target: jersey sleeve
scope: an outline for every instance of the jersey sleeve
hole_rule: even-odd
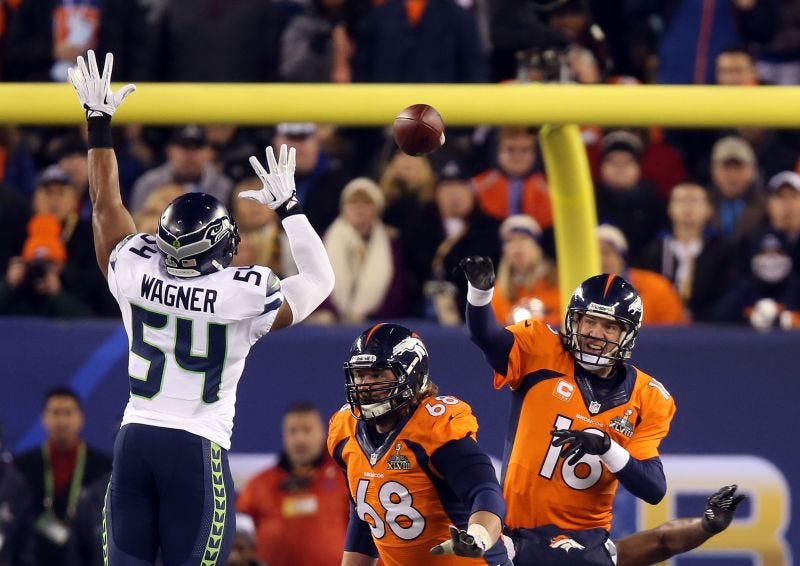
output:
[[[259,288],[260,294],[254,294],[254,303],[257,307],[261,307],[261,312],[251,319],[250,334],[251,343],[254,343],[263,336],[270,331],[272,325],[277,315],[278,310],[285,300],[281,288],[281,281],[271,270],[265,267],[255,266],[260,269],[264,276],[264,281],[263,288]]]
[[[335,413],[331,416],[328,429],[327,446],[329,454],[338,462],[341,468],[346,468],[340,454],[337,454],[339,447],[342,443],[349,435],[347,425],[347,419],[352,417],[349,411],[349,405],[344,405]]]
[[[641,420],[636,428],[630,443],[626,447],[632,456],[640,460],[657,457],[660,443],[669,431],[672,419],[676,410],[676,406],[673,398],[662,384],[650,376],[645,375],[646,380],[641,392],[642,409],[640,413]]]
[[[417,410],[423,412],[423,417],[415,420],[415,427],[419,427],[414,432],[413,437],[421,439],[427,454],[432,454],[442,446],[452,441],[468,437],[477,438],[478,424],[469,404],[455,397],[445,395],[423,399],[420,406]]]
[[[122,252],[128,245],[133,245],[132,242],[138,239],[136,234],[130,234],[124,238],[115,246],[110,255],[107,272],[107,284],[112,295],[119,303],[120,297],[120,293],[118,285],[119,278],[118,269],[119,264],[121,269],[123,267],[120,263],[120,259],[123,257]]]
[[[507,384],[512,390],[517,388],[524,377],[532,370],[548,366],[548,360],[552,359],[554,347],[560,348],[560,338],[557,332],[543,322],[534,320],[526,320],[506,327],[514,336],[514,343],[509,354],[508,368],[505,375],[495,372],[494,381],[494,388],[500,389]]]

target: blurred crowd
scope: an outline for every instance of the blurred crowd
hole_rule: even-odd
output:
[[[188,0],[0,0],[0,81],[65,81],[67,67],[88,48],[115,53],[115,79],[124,81],[239,82],[510,82],[713,84],[728,85],[800,85],[800,4],[789,0],[456,0],[265,0],[196,3]],[[311,223],[323,238],[336,274],[335,290],[309,323],[360,323],[368,319],[427,318],[448,325],[462,324],[466,291],[463,277],[452,273],[459,259],[475,254],[492,256],[499,270],[493,306],[502,324],[533,316],[559,324],[559,296],[548,180],[537,141],[538,126],[450,128],[445,147],[428,156],[412,157],[399,152],[386,129],[338,127],[311,123],[284,123],[262,127],[175,125],[174,129],[125,125],[114,132],[123,196],[141,232],[153,232],[165,204],[186,191],[206,191],[228,205],[243,235],[235,265],[263,264],[285,277],[296,272],[279,222],[270,209],[236,197],[240,191],[260,187],[246,160],[270,144],[297,147],[297,190]],[[602,130],[588,125],[581,128],[594,180],[603,270],[625,276],[639,289],[645,304],[644,324],[747,323],[761,330],[797,327],[800,317],[800,131],[757,128],[670,130],[651,128]],[[119,312],[95,264],[88,194],[86,133],[83,129],[0,126],[0,314],[64,317],[117,317]]]

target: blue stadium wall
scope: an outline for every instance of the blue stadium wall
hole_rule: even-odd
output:
[[[661,446],[671,492],[659,507],[650,507],[623,495],[618,498],[615,531],[619,535],[638,528],[648,527],[674,516],[697,516],[702,508],[703,496],[722,484],[737,482],[749,495],[739,521],[702,553],[694,553],[673,563],[683,565],[789,565],[800,548],[800,407],[800,332],[759,334],[745,328],[697,327],[689,328],[645,328],[634,354],[634,363],[663,382],[676,399],[678,409],[670,434]],[[86,406],[88,441],[108,451],[128,395],[126,364],[127,343],[121,323],[92,321],[68,323],[0,318],[3,392],[0,402],[0,417],[8,450],[18,451],[35,445],[43,437],[39,421],[42,393],[56,384],[69,384],[78,391]],[[239,387],[232,453],[270,453],[280,449],[280,415],[290,402],[312,400],[327,415],[343,404],[343,365],[350,343],[363,328],[349,327],[324,328],[300,326],[263,338],[253,349]],[[509,403],[509,391],[493,391],[490,370],[463,328],[443,328],[422,322],[412,324],[424,339],[431,354],[432,377],[443,393],[458,396],[471,404],[480,422],[479,442],[492,456],[502,457]]]

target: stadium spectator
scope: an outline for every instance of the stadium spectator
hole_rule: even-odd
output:
[[[716,212],[715,226],[723,236],[732,240],[737,244],[748,239],[763,224],[765,211],[764,196],[761,189],[755,155],[749,143],[740,137],[730,136],[718,140],[713,146],[711,156],[711,172],[712,182],[710,191]]]
[[[169,183],[156,188],[147,196],[142,207],[133,217],[136,226],[137,232],[156,235],[160,218],[167,205],[175,199],[187,192],[185,185]]]
[[[542,232],[536,221],[526,215],[515,215],[505,219],[500,228],[500,235],[502,242],[502,255],[498,267],[492,306],[498,323],[504,326],[512,324],[528,318],[536,318],[558,327],[561,321],[560,299],[556,267],[553,261],[545,255],[539,242]]]
[[[768,83],[778,85],[800,85],[800,6],[792,0],[778,0],[778,24],[773,37],[758,50],[758,57],[757,66],[759,75]]]
[[[20,126],[8,125],[0,126],[0,184],[3,184],[21,194],[28,195],[33,192],[37,174],[37,170],[29,138]]]
[[[489,215],[501,221],[511,215],[523,213],[533,217],[543,230],[551,227],[553,222],[551,206],[546,179],[543,173],[537,169],[537,137],[535,128],[505,127],[499,130],[497,143],[496,166],[476,176],[473,181],[479,205]]]
[[[286,25],[281,38],[280,78],[288,82],[318,82],[349,83],[352,79],[351,58],[354,50],[351,35],[370,6],[369,0],[313,0],[304,6],[302,12],[292,17]]]
[[[603,83],[611,70],[611,62],[608,56],[604,33],[593,20],[587,0],[561,0],[557,2],[538,3],[538,11],[543,21],[550,29],[564,37],[570,43],[565,52],[565,63],[569,71],[569,81],[585,84]]]
[[[0,511],[0,542],[0,566],[34,566],[33,541],[34,505],[29,486],[24,477],[11,460],[10,455],[5,452],[2,439],[2,428],[0,428]]]
[[[686,0],[677,0],[670,2],[652,2],[648,0],[630,0],[627,4],[628,15],[640,19],[648,18],[652,22],[658,22],[659,29],[658,48],[658,72],[657,81],[662,84],[714,84],[714,62],[718,54],[728,46],[744,43],[764,43],[772,37],[777,27],[776,1],[772,0],[734,0],[730,2],[715,2],[711,7]]]
[[[81,218],[89,220],[91,216],[91,204],[88,195],[88,177],[87,144],[79,137],[69,136],[57,145],[57,164],[69,177],[70,183],[77,193],[77,204],[76,208]]]
[[[419,217],[421,210],[433,201],[437,178],[429,158],[425,156],[411,156],[399,149],[395,149],[388,161],[378,181],[386,203],[383,215],[384,222],[398,229],[402,235],[412,231],[419,225]]]
[[[422,2],[402,0],[388,0],[376,6],[364,16],[355,33],[355,52],[353,60],[353,82],[398,83],[479,83],[488,81],[487,55],[484,51],[474,14],[453,0]]]
[[[659,196],[665,200],[669,197],[670,192],[675,185],[686,181],[687,173],[683,157],[676,147],[665,141],[663,129],[657,127],[649,128],[628,128],[624,130],[638,137],[643,145],[643,150],[639,159],[642,179],[655,184]],[[593,179],[599,182],[603,153],[602,133],[589,140],[584,135]]]
[[[75,57],[92,48],[102,52],[112,51],[119,54],[115,72],[122,80],[138,80],[147,78],[149,36],[150,28],[147,22],[147,4],[140,0],[107,0],[93,1],[44,0],[21,2],[10,19],[3,49],[5,81],[48,81],[67,82],[67,67],[74,63]]]
[[[491,54],[491,81],[496,82],[517,78],[517,53],[533,48],[540,51],[549,47],[556,48],[565,48],[569,42],[563,35],[550,28],[543,22],[536,2],[528,0],[493,0],[490,4],[490,33],[492,49]]]
[[[348,180],[341,170],[338,163],[328,156],[322,147],[319,128],[313,123],[282,123],[277,126],[273,144],[289,144],[297,149],[297,167],[295,177],[298,199],[303,206],[312,225],[319,234],[323,234],[337,216],[341,192]]]
[[[369,178],[361,177],[348,182],[341,195],[341,213],[326,232],[323,240],[335,274],[335,284],[327,306],[328,311],[341,323],[360,323],[367,319],[398,318],[405,315],[404,271],[401,245],[396,230],[385,225],[381,218],[385,200],[378,185]]]
[[[35,214],[28,223],[28,237],[23,246],[21,256],[10,258],[4,281],[0,284],[0,314],[55,317],[63,318],[91,316],[94,311],[74,293],[66,289],[62,281],[62,275],[67,259],[67,253],[62,237],[62,228],[58,218],[51,214]]]
[[[175,82],[271,82],[278,79],[279,43],[283,21],[272,1],[215,2],[199,5],[193,0],[159,0],[160,10],[156,19],[151,63],[155,80]]]
[[[794,270],[793,260],[790,255],[784,235],[773,231],[766,231],[751,240],[750,271],[749,276],[738,281],[719,301],[716,308],[716,320],[723,322],[748,323],[761,332],[777,327],[788,329],[800,326],[800,275]]]
[[[76,509],[68,543],[67,555],[69,559],[64,566],[105,566],[103,551],[103,510],[110,479],[110,471],[97,479],[82,490]]]
[[[791,171],[784,171],[772,177],[768,182],[766,208],[768,228],[781,235],[794,262],[794,271],[800,274],[800,175]]]
[[[614,226],[607,224],[601,224],[597,229],[601,259],[601,270],[605,273],[609,273],[623,277],[633,285],[639,294],[644,310],[641,323],[645,325],[682,324],[688,322],[680,296],[669,280],[655,271],[629,267],[627,259],[629,251],[628,242],[621,230]]]
[[[708,322],[712,320],[714,307],[721,294],[730,287],[735,273],[734,251],[729,242],[714,232],[710,227],[714,213],[707,190],[703,186],[693,183],[682,183],[673,188],[669,199],[668,210],[671,229],[647,247],[641,256],[641,260],[636,266],[659,273],[669,280],[678,292],[684,306],[691,314],[692,320],[696,322]],[[644,318],[649,321],[649,310]]]
[[[362,332],[351,346],[345,369],[346,400],[348,404],[331,417],[327,444],[329,452],[345,472],[350,499],[350,517],[341,565],[346,566],[375,566],[379,556],[385,565],[457,564],[458,558],[431,559],[431,554],[473,558],[472,564],[487,563],[502,566],[512,566],[500,537],[505,506],[491,461],[476,443],[478,424],[469,406],[455,397],[438,395],[438,386],[430,380],[428,352],[419,335],[397,324],[379,323]]]
[[[80,436],[85,423],[82,405],[76,393],[68,387],[61,386],[50,390],[44,396],[42,422],[46,437],[42,444],[15,457],[16,464],[32,490],[36,525],[35,544],[36,564],[42,566],[68,563],[68,541],[82,488],[107,475],[111,468],[111,460],[108,455],[86,444]]]
[[[464,259],[461,265],[469,282],[467,321],[471,338],[481,349],[494,372],[494,385],[498,390],[507,384],[512,390],[513,400],[503,472],[504,494],[508,508],[505,530],[515,542],[516,561],[521,564],[545,564],[564,563],[564,547],[569,547],[569,563],[612,564],[613,542],[608,538],[612,517],[612,504],[619,481],[632,495],[653,505],[660,501],[668,489],[657,447],[668,432],[675,409],[675,401],[660,382],[627,363],[639,332],[642,315],[642,300],[634,287],[621,277],[610,273],[590,277],[577,287],[568,304],[562,333],[556,332],[541,321],[528,319],[503,329],[497,322],[490,306],[495,282],[494,267],[488,258],[475,256]]]
[[[143,174],[137,181],[133,187],[130,206],[134,213],[141,210],[149,194],[158,187],[168,184],[183,184],[189,192],[202,192],[213,196],[222,202],[228,202],[233,182],[213,167],[213,151],[208,141],[204,130],[198,126],[190,125],[175,130],[166,151],[167,161],[162,165]]]
[[[65,290],[90,308],[93,316],[117,316],[120,312],[96,264],[92,242],[92,227],[90,219],[79,214],[79,198],[86,196],[86,204],[90,205],[87,194],[76,188],[75,179],[82,175],[88,187],[87,173],[80,170],[86,168],[86,157],[72,153],[67,157],[62,158],[60,162],[72,164],[79,172],[73,174],[58,165],[49,166],[39,177],[33,199],[33,209],[35,214],[53,214],[61,224],[60,238],[66,248],[66,261],[60,276]]]
[[[0,235],[0,274],[5,274],[11,258],[19,256],[26,237],[26,226],[31,214],[29,202],[19,192],[6,185],[0,183]]]
[[[482,254],[497,259],[501,253],[498,235],[499,222],[485,214],[477,204],[470,176],[464,166],[456,159],[448,159],[439,171],[435,194],[435,201],[425,208],[413,228],[401,235],[408,253],[404,255],[411,280],[423,282],[423,292],[426,302],[425,315],[447,325],[460,325],[466,300],[466,282],[452,272],[463,255]]]
[[[759,84],[759,77],[753,56],[749,49],[742,47],[728,47],[720,52],[717,56],[715,62],[715,83],[724,86],[754,86]]]
[[[599,181],[595,187],[598,221],[612,224],[620,228],[630,244],[629,256],[636,259],[645,245],[653,240],[666,224],[665,206],[653,183],[642,179],[640,160],[644,149],[642,142],[634,133],[618,130],[606,134],[601,141],[602,156]]]
[[[259,150],[260,145],[254,141],[258,134],[250,129],[228,124],[207,125],[205,129],[206,137],[213,150],[213,161],[218,172],[236,183],[252,176],[252,170],[248,164],[248,158]]]
[[[236,503],[237,511],[251,516],[255,524],[256,557],[272,566],[293,566],[299,564],[334,566],[340,563],[348,523],[349,503],[345,483],[336,463],[325,450],[326,430],[319,412],[311,403],[299,402],[289,407],[282,418],[283,444],[280,458],[276,466],[259,473],[249,480],[239,495]],[[313,532],[316,543],[308,538],[308,532]]]
[[[742,127],[733,129],[714,132],[718,138],[724,135],[737,135],[749,142],[756,155],[756,160],[766,179],[779,172],[793,167],[800,147],[800,136],[797,131],[784,129],[772,129],[753,127]],[[752,51],[748,47],[735,46],[724,50],[716,59],[716,78],[717,84],[731,86],[753,86],[761,84]],[[697,159],[706,157],[712,144],[703,139],[700,133],[701,140],[706,142],[701,151],[695,151],[693,157]]]
[[[256,529],[253,520],[249,515],[242,513],[237,513],[236,518],[236,531],[231,552],[225,566],[269,566],[256,558],[255,548],[256,536]]]

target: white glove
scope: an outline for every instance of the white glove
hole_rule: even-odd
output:
[[[296,195],[294,175],[295,169],[295,158],[296,152],[295,148],[287,149],[286,145],[282,143],[277,163],[272,147],[268,145],[266,152],[269,174],[254,155],[249,158],[250,163],[263,185],[262,190],[250,190],[239,193],[239,197],[250,199],[265,205],[276,211],[283,217],[298,211],[299,204]]]
[[[88,67],[82,56],[77,56],[77,66],[68,69],[68,76],[70,81],[75,89],[80,102],[86,111],[87,118],[98,117],[111,117],[125,98],[136,89],[135,85],[129,84],[123,87],[115,93],[111,91],[110,83],[113,64],[113,57],[112,53],[107,53],[102,74],[99,72],[94,52],[93,50],[89,50],[87,55],[88,59]]]
[[[451,539],[443,542],[430,549],[430,554],[442,554],[476,558],[483,556],[486,551],[491,545],[491,538],[487,530],[481,525],[477,523],[470,524],[467,530],[461,530],[451,524],[449,528]]]

